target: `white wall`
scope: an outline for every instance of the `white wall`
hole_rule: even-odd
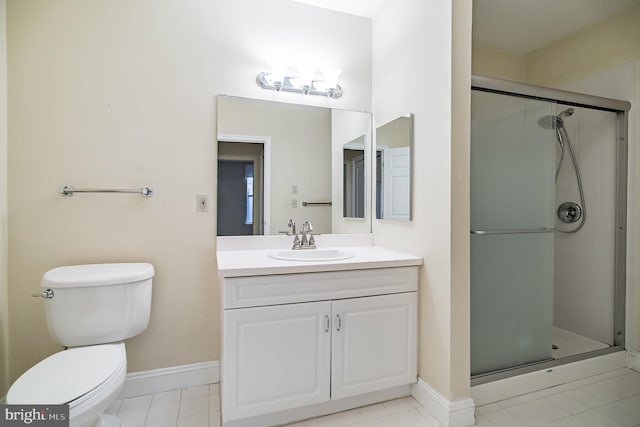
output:
[[[215,100],[218,93],[358,110],[370,110],[371,20],[324,10],[286,0],[116,0],[105,2],[79,2],[75,0],[8,0],[7,5],[9,93],[9,169],[8,173],[10,282],[10,375],[12,380],[37,361],[59,349],[48,337],[41,302],[30,297],[45,270],[61,265],[105,261],[151,261],[156,267],[151,319],[148,331],[126,343],[130,372],[219,359],[219,299],[215,260],[216,118]],[[341,67],[344,71],[340,81],[345,93],[339,100],[266,91],[258,87],[254,79],[277,56],[306,57],[320,65]],[[56,193],[59,185],[119,187],[153,186],[156,194],[150,199],[129,195],[77,195],[64,199]],[[196,213],[196,194],[212,194],[210,213]]]
[[[6,36],[6,0],[0,0],[0,396],[4,395],[4,391],[8,386],[8,366],[9,348],[8,337],[9,329],[8,322],[9,318],[7,260],[7,91]]]
[[[419,376],[450,400],[469,396],[469,251],[468,158],[470,115],[471,1],[449,1],[427,2],[420,0],[397,0],[388,2],[373,19],[373,78],[374,128],[408,112],[415,113],[414,131],[413,222],[374,221],[373,227],[376,244],[414,253],[424,258],[424,265],[420,270],[419,309]]]

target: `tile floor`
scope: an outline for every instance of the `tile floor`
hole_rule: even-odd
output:
[[[640,373],[625,368],[544,390],[476,408],[476,427],[523,427],[534,426],[557,427],[640,427]],[[218,383],[203,386],[120,400],[111,405],[106,412],[120,417],[121,427],[220,427],[220,404]],[[408,397],[287,425],[291,427],[440,427],[437,422],[414,398]]]

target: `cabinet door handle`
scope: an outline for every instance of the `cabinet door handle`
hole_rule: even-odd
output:
[[[336,325],[336,331],[339,332],[341,330],[342,326],[342,322],[341,318],[339,314],[337,314],[336,317],[337,322]]]
[[[330,319],[329,315],[325,315],[325,332],[328,333],[330,329]]]

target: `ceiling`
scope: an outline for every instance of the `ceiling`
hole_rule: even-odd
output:
[[[580,28],[594,23],[634,5],[640,4],[640,0],[473,0],[473,42],[519,53],[528,53],[541,47]],[[379,11],[385,2],[395,0],[293,0],[315,6],[371,18]]]
[[[394,0],[293,0],[295,1],[319,7],[338,11],[355,15],[371,18],[377,13],[385,2]]]
[[[632,6],[640,4],[640,0],[473,0],[473,41],[480,44],[487,45],[519,53],[528,53],[577,30],[582,27],[587,26]]]

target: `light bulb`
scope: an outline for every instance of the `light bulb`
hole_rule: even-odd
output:
[[[323,71],[323,76],[326,83],[327,89],[335,89],[337,86],[337,81],[342,72],[342,70],[338,68],[324,68]]]
[[[316,70],[315,66],[308,64],[305,64],[298,66],[300,84],[305,94],[308,93],[312,86],[313,78]]]
[[[288,69],[288,65],[284,62],[280,61],[274,61],[271,65],[271,78],[272,82],[276,88],[282,87],[284,83],[285,78],[287,69]]]

